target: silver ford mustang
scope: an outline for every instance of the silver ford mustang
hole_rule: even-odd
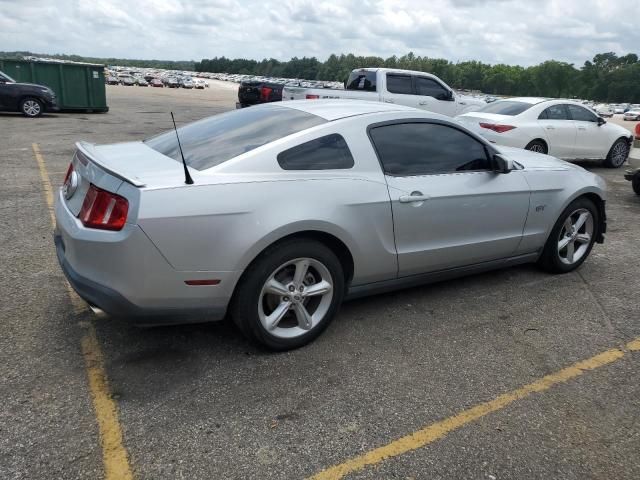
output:
[[[64,183],[57,196],[55,243],[60,264],[72,286],[91,305],[109,314],[129,317],[144,325],[222,319],[227,313],[250,339],[277,350],[299,347],[315,338],[331,322],[343,300],[485,270],[536,261],[549,272],[572,272],[587,258],[594,243],[603,241],[606,228],[604,180],[577,166],[541,154],[493,145],[446,117],[406,107],[351,101],[298,101],[257,106],[210,117],[142,141],[100,146],[79,142]]]

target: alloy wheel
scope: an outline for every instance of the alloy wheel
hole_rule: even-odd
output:
[[[258,313],[261,324],[271,335],[281,338],[295,338],[305,334],[319,324],[323,320],[330,308],[334,294],[333,287],[333,280],[327,267],[318,260],[311,258],[296,258],[285,263],[276,269],[267,279],[263,286],[258,301]]]
[[[33,100],[26,100],[23,105],[23,111],[27,116],[34,117],[40,114],[41,110],[41,106],[40,105],[37,101]]]
[[[628,153],[627,150],[627,145],[623,142],[620,141],[614,145],[613,149],[611,153],[611,163],[616,166],[620,166],[626,161]]]
[[[544,147],[540,144],[533,144],[529,149],[529,150],[537,153],[545,153],[544,151]]]
[[[576,210],[567,217],[560,231],[557,245],[557,249],[560,260],[565,264],[572,265],[581,260],[585,255],[589,249],[594,233],[594,220],[592,215],[587,209],[581,208]]]

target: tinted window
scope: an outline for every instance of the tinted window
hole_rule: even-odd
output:
[[[284,107],[268,105],[242,109],[207,118],[187,125],[178,129],[181,144],[187,164],[193,168],[202,170],[215,166],[244,153],[281,138],[326,122],[320,117],[301,111]],[[145,141],[147,145],[155,150],[180,162],[181,158],[175,131],[171,130]]]
[[[387,74],[387,89],[390,93],[405,94],[413,94],[412,84],[412,80],[410,76],[403,75]]]
[[[346,89],[353,90],[376,91],[376,71],[366,71],[362,70],[360,71],[353,71],[350,75],[347,81]]]
[[[560,120],[568,120],[569,118],[567,114],[566,109],[564,104],[560,104],[551,106],[546,109],[540,114],[539,119]]]
[[[591,112],[584,108],[579,106],[569,104],[567,107],[573,120],[593,122],[597,122],[597,116]]]
[[[302,144],[282,152],[278,155],[277,159],[280,166],[286,170],[315,170],[338,169],[348,169],[354,167],[354,160],[349,149],[347,144],[342,136],[337,134],[331,134]]]
[[[408,123],[382,126],[371,129],[370,134],[379,157],[386,174],[405,176],[478,170],[486,170],[490,168],[484,145],[465,133],[449,126],[425,123]]]
[[[491,103],[478,110],[479,112],[483,112],[503,115],[514,116],[524,112],[534,105],[529,103],[524,102],[514,101],[496,101],[498,102]]]
[[[441,85],[437,82],[429,78],[421,77],[415,77],[416,87],[416,91],[417,95],[431,96],[437,99],[447,98],[449,95],[448,91]]]

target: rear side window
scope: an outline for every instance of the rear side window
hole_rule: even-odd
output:
[[[481,112],[511,116],[519,115],[524,112],[533,106],[533,104],[524,102],[516,101],[496,101],[498,102],[490,103],[477,111]]]
[[[564,104],[559,104],[551,106],[546,109],[539,115],[539,119],[558,120],[569,120],[568,114],[566,108]]]
[[[338,134],[331,134],[302,144],[282,152],[278,155],[277,160],[281,168],[285,170],[317,170],[340,169],[348,169],[354,167],[354,159],[344,138]]]
[[[387,89],[390,93],[403,94],[413,94],[412,81],[411,76],[403,75],[391,74],[387,74]]]
[[[359,71],[353,71],[350,75],[346,83],[346,90],[352,90],[376,91],[376,71],[369,71],[361,70]]]
[[[326,123],[326,119],[294,109],[272,105],[265,105],[237,110],[207,118],[184,126],[178,129],[179,136],[186,162],[189,166],[198,170],[204,170],[215,166],[242,154],[289,135]],[[175,131],[171,130],[144,141],[147,145],[157,151],[179,162],[181,158]]]
[[[484,145],[474,138],[455,128],[445,125],[425,123],[404,123],[380,126],[370,129],[370,135],[382,165],[385,173],[398,176],[410,176],[473,171],[492,169]]]

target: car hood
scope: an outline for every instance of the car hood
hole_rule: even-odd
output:
[[[21,87],[38,88],[36,89],[51,91],[50,87],[48,87],[44,85],[30,83],[16,82],[11,84]]]
[[[492,146],[507,158],[518,163],[527,170],[567,170],[576,169],[583,170],[583,168],[548,155],[537,153],[522,149],[510,147],[494,145]]]

